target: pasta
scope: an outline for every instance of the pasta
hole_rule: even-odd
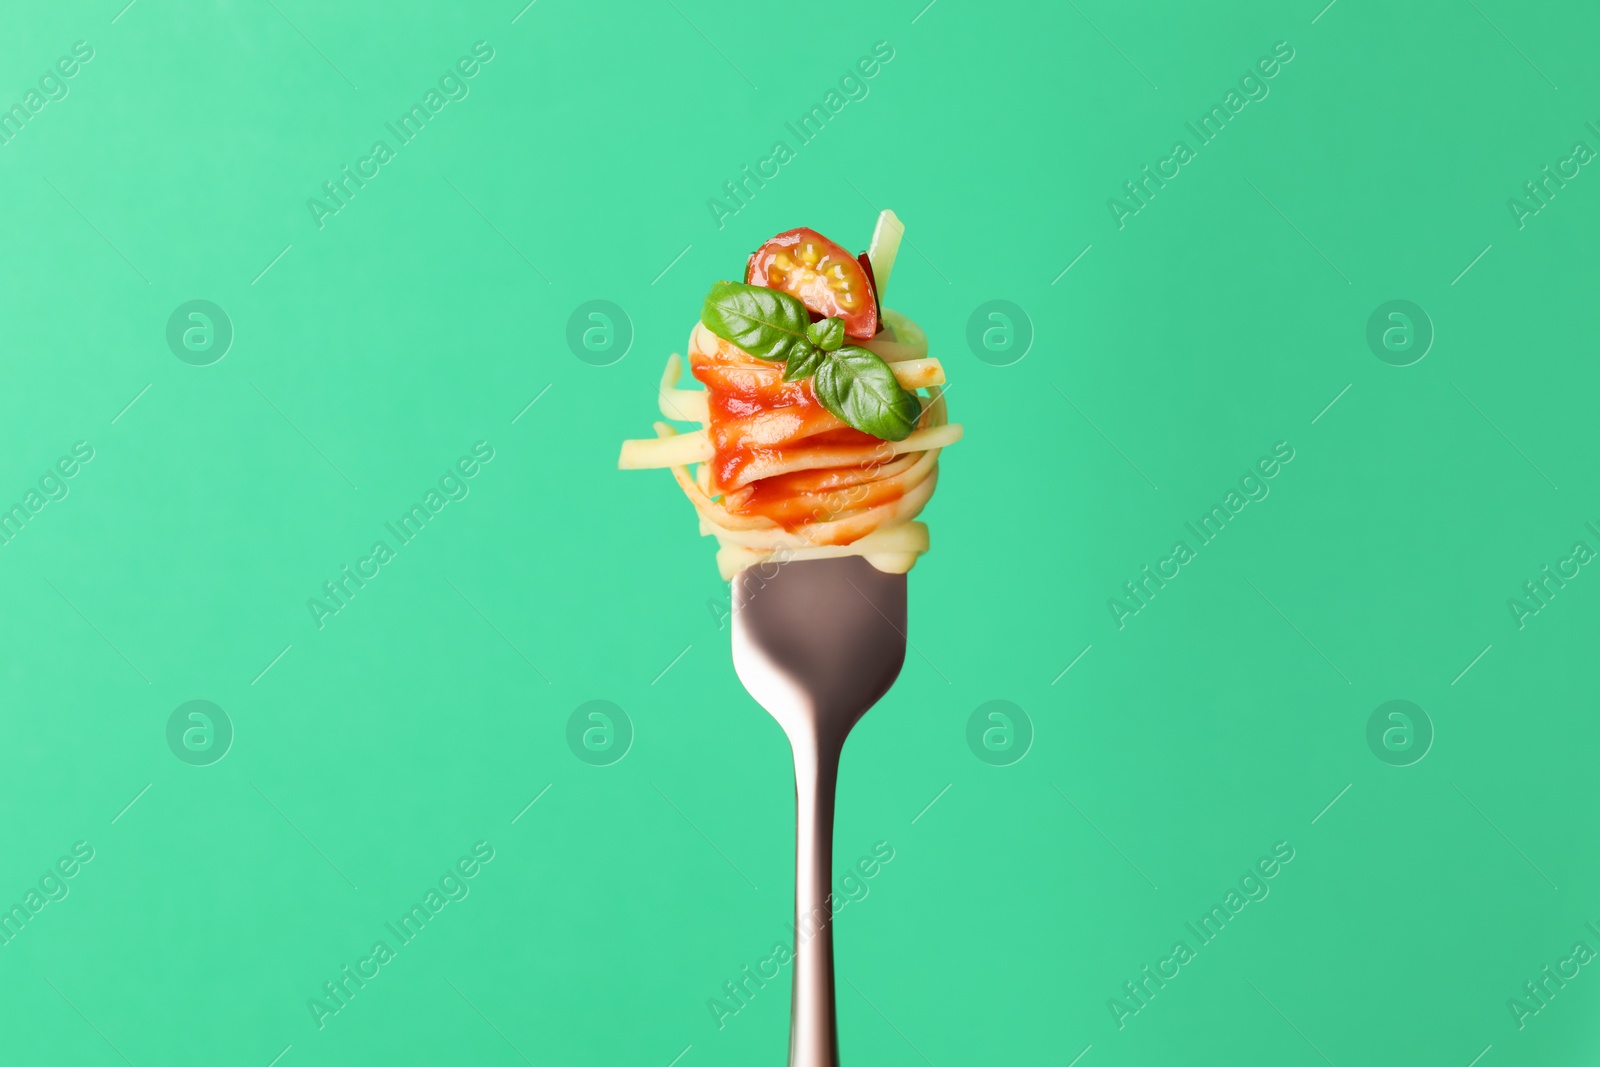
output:
[[[714,332],[705,320],[695,325],[689,340],[689,370],[704,390],[680,388],[683,364],[677,353],[669,356],[660,384],[655,438],[625,441],[618,466],[624,469],[667,468],[698,513],[701,534],[716,537],[718,566],[725,579],[755,564],[855,555],[888,573],[905,573],[929,546],[928,527],[917,519],[937,485],[939,452],[961,438],[962,427],[948,422],[942,364],[927,354],[927,339],[916,323],[890,309],[878,307],[875,333],[835,352],[802,350],[821,360],[864,350],[872,356],[853,356],[873,370],[880,359],[893,380],[835,400],[825,371],[786,382],[786,364],[757,356]],[[852,402],[870,404],[895,385],[914,403],[901,440],[888,440],[850,424],[831,407],[860,422]],[[812,319],[828,310],[805,301]],[[681,433],[671,422],[698,424],[698,428]],[[887,263],[875,283],[879,292],[888,275]]]

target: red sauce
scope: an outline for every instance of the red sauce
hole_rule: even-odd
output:
[[[730,344],[720,343],[715,355],[693,354],[690,373],[707,387],[710,424],[708,430],[714,451],[710,469],[711,495],[731,493],[724,501],[733,514],[766,516],[791,531],[836,511],[886,503],[902,495],[897,487],[867,483],[838,488],[838,484],[859,478],[861,464],[848,461],[836,467],[782,473],[752,481],[746,490],[734,488],[753,464],[768,465],[792,452],[828,448],[877,452],[884,442],[871,435],[843,425],[817,401],[809,379],[783,383],[781,365],[757,360]],[[822,494],[820,500],[802,494]]]
[[[834,471],[800,471],[761,480],[753,484],[751,496],[737,508],[729,508],[737,514],[759,514],[771,519],[791,532],[809,522],[827,520],[834,513],[892,503],[904,494],[898,483],[869,481],[841,487],[816,489],[811,486],[819,473],[828,474]]]

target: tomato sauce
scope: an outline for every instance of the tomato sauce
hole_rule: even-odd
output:
[[[728,492],[753,463],[778,459],[793,452],[829,449],[878,451],[884,443],[878,438],[840,423],[816,398],[809,379],[783,383],[781,364],[760,364],[734,346],[723,343],[715,355],[693,354],[690,373],[707,387],[710,423],[707,431],[715,451],[709,468],[712,495]],[[902,494],[898,485],[872,483],[869,469],[882,460],[867,464],[868,479],[861,480],[862,466],[853,463],[840,467],[801,470],[758,479],[725,501],[731,514],[765,516],[791,532],[811,522],[827,519],[832,513],[891,502]]]

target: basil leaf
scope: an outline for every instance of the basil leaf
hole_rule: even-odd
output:
[[[805,351],[792,353],[785,363],[783,381],[790,382],[812,376],[829,357],[828,353],[818,348],[808,347]]]
[[[702,322],[716,336],[737,346],[753,356],[770,361],[785,361],[791,356],[812,351],[812,346],[806,335],[810,316],[801,301],[787,294],[763,287],[721,280],[714,284],[705,300],[702,312]]]
[[[842,318],[834,317],[811,324],[807,330],[807,336],[811,343],[824,351],[830,352],[838,349],[843,342],[845,334],[844,324]]]
[[[901,387],[887,363],[875,354],[858,346],[846,345],[833,352],[814,373],[812,390],[825,408],[850,426],[885,440],[900,441],[911,433],[921,412],[921,405],[916,396]]]

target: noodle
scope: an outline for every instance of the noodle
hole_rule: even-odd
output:
[[[819,401],[809,376],[785,382],[783,357],[758,358],[697,323],[690,335],[690,372],[705,389],[680,389],[684,361],[676,354],[668,356],[657,401],[663,418],[700,426],[681,433],[667,422],[655,422],[656,437],[622,442],[621,469],[668,469],[698,515],[702,535],[717,537],[717,565],[725,579],[765,561],[812,560],[857,555],[887,574],[905,574],[928,547],[928,526],[917,521],[939,481],[939,451],[962,439],[962,427],[949,423],[944,402],[944,366],[928,354],[928,339],[918,324],[886,306],[876,327],[872,304],[849,304],[868,317],[853,343],[884,361],[882,366],[857,350],[891,393],[899,382],[900,423],[884,434],[905,434],[896,443],[847,424]],[[871,300],[870,277],[886,286],[903,228],[891,211],[884,211],[863,264],[871,270],[858,280]],[[791,230],[812,237],[839,254],[846,254],[809,230]],[[812,303],[813,319],[825,313]]]
[[[927,355],[927,338],[915,323],[892,310],[883,309],[884,330],[860,344],[886,361],[902,388],[915,394],[923,407],[912,432],[903,441],[886,441],[847,425],[817,402],[810,380],[783,382],[784,364],[756,358],[697,323],[688,344],[690,373],[706,387],[704,391],[678,388],[683,363],[675,353],[668,358],[657,399],[663,418],[701,426],[684,434],[665,422],[655,423],[657,438],[624,441],[619,465],[622,469],[669,468],[699,515],[701,533],[718,539],[718,566],[725,579],[763,562],[858,556],[887,573],[906,573],[929,546],[927,525],[916,520],[937,485],[939,451],[961,438],[961,427],[947,422],[942,364]]]

